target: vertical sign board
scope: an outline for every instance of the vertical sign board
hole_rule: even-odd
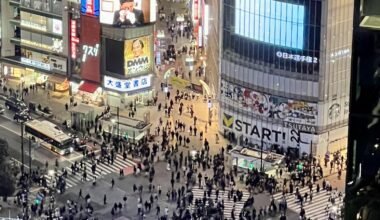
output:
[[[77,48],[76,50],[78,43],[79,45],[79,38],[77,36],[77,21],[72,19],[70,22],[70,39],[71,57],[72,59],[76,59],[77,57]]]
[[[100,76],[100,24],[98,18],[90,16],[83,15],[81,18],[81,33],[87,33],[82,35],[80,40],[81,60],[81,78],[87,80],[99,83],[101,79]]]

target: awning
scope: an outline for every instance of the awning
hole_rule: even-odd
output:
[[[94,83],[88,82],[83,82],[79,87],[78,89],[81,91],[87,92],[90,93],[94,93],[97,89],[99,86],[99,85]]]
[[[67,78],[65,76],[57,74],[51,74],[53,75],[49,75],[47,81],[53,83],[60,84],[64,82]]]

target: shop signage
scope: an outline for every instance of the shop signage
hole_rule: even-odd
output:
[[[99,48],[99,44],[94,45],[96,46],[83,45],[82,47],[83,53],[82,58],[82,62],[85,62],[87,57],[88,56],[97,57],[98,55]]]
[[[49,63],[45,63],[38,61],[33,60],[23,57],[21,57],[21,62],[27,65],[34,67],[41,68],[39,69],[51,70],[50,64]]]
[[[70,40],[71,52],[71,57],[72,59],[76,59],[77,55],[77,50],[76,52],[77,45],[79,42],[79,38],[77,36],[77,24],[76,20],[71,20],[70,26],[71,28]]]
[[[242,117],[236,118],[231,114],[224,112],[222,114],[222,123],[224,127],[241,134],[245,136],[253,139],[259,141],[263,140],[265,142],[273,144],[283,145],[294,147],[300,147],[301,145],[304,147],[310,145],[313,135],[291,128],[287,128],[273,124],[259,123],[255,123],[247,118]]]
[[[197,22],[199,18],[198,15],[199,0],[193,0],[192,16],[194,22]]]
[[[104,76],[104,87],[110,89],[115,90],[121,92],[129,92],[141,89],[150,87],[151,85],[151,75],[147,75],[145,76],[129,79],[119,79],[112,77],[108,76]]]
[[[302,124],[300,124],[284,121],[284,125],[285,127],[301,131],[304,131],[308,133],[316,133],[316,127],[314,126]]]
[[[277,50],[276,55],[279,58],[290,60],[292,60],[297,62],[308,63],[318,63],[318,59],[317,57],[305,56],[297,54],[291,54],[286,52],[278,51]]]
[[[66,68],[67,63],[66,59],[64,59],[52,56],[52,57],[49,58],[50,64],[51,69],[54,70],[60,71],[63,72],[67,72],[67,66]]]

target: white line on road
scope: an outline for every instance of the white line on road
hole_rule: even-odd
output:
[[[17,131],[15,131],[3,125],[0,125],[0,127],[1,127],[13,133],[19,135],[17,136],[21,136],[21,133]]]

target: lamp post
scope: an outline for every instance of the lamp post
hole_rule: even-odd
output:
[[[21,160],[22,164],[21,169],[22,174],[24,174],[24,161],[25,163],[24,158],[24,142],[23,138],[24,134],[24,122],[22,122],[21,125],[21,133],[20,137],[21,141]]]
[[[263,138],[261,138],[261,143],[260,158],[260,172],[263,172],[264,171],[263,166],[263,144],[264,146]]]

